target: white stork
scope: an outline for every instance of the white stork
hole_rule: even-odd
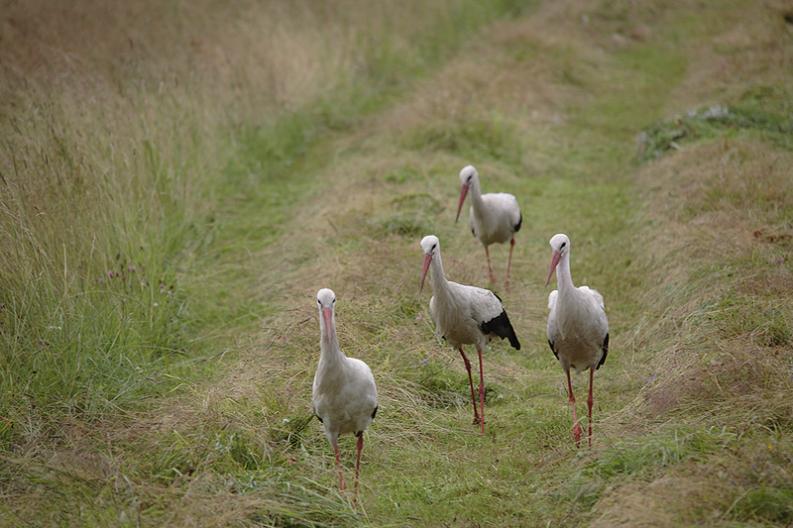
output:
[[[509,282],[512,256],[515,243],[514,235],[520,230],[522,222],[522,215],[515,196],[505,193],[494,193],[482,194],[477,170],[469,164],[461,170],[459,177],[462,185],[458,204],[458,208],[455,223],[459,220],[460,213],[467,194],[471,192],[470,228],[473,235],[483,244],[486,254],[488,268],[491,284],[496,282],[491,265],[488,246],[492,244],[510,242],[510,246],[505,285],[509,289]]]
[[[521,346],[500,300],[492,291],[476,287],[458,284],[447,280],[443,270],[439,241],[437,237],[430,235],[423,238],[420,244],[424,254],[420,291],[422,290],[427,273],[431,269],[430,278],[433,294],[429,306],[431,315],[436,327],[436,332],[461,353],[468,374],[474,414],[474,423],[479,423],[484,435],[484,402],[485,390],[483,374],[483,349],[492,337],[507,338],[515,349],[519,350]],[[463,345],[475,345],[479,360],[479,405],[481,416],[477,411],[476,400],[473,387],[470,363],[463,350]]]
[[[363,433],[372,422],[378,409],[376,386],[372,372],[365,362],[360,360],[346,357],[339,347],[335,326],[334,309],[336,298],[332,290],[325,288],[318,291],[317,296],[321,334],[320,347],[320,359],[313,383],[313,394],[312,401],[314,413],[323,424],[326,435],[334,450],[339,477],[339,486],[341,491],[346,490],[338,443],[339,434],[354,433],[357,437],[355,475],[355,497],[358,495],[360,464],[363,445]]]
[[[548,342],[552,351],[561,364],[567,377],[569,404],[572,410],[574,424],[572,432],[576,445],[580,445],[582,429],[577,420],[574,395],[570,375],[570,366],[578,372],[589,369],[588,424],[588,443],[591,448],[592,433],[593,381],[594,371],[604,364],[607,356],[609,339],[608,324],[603,298],[601,294],[587,286],[574,287],[570,270],[570,240],[565,234],[558,234],[551,238],[552,258],[545,286],[550,282],[552,275],[556,270],[558,289],[550,293],[548,300],[549,312],[547,330]]]

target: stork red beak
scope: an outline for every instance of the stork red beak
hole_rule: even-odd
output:
[[[550,265],[548,275],[544,286],[548,286],[558,264],[562,254],[558,251],[553,251],[552,258]]]
[[[324,325],[326,336],[330,336],[333,329],[332,322],[332,309],[328,307],[322,307],[322,316],[324,321]]]
[[[457,213],[456,215],[455,224],[459,220],[459,216],[464,202],[469,188],[468,184],[462,184],[458,205]]]
[[[420,292],[422,291],[426,276],[432,259],[432,254],[427,254],[429,255],[425,255],[422,268],[420,287]]]

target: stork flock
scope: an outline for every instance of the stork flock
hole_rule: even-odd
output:
[[[482,435],[485,431],[485,392],[483,351],[492,338],[507,339],[513,348],[520,350],[521,346],[500,298],[488,289],[456,283],[447,279],[442,265],[440,242],[436,236],[428,235],[421,240],[420,247],[424,255],[419,288],[421,292],[428,274],[433,294],[428,305],[437,334],[460,353],[468,375],[473,411],[473,423],[479,426]],[[552,254],[545,287],[556,273],[557,287],[548,296],[547,342],[566,375],[568,399],[572,414],[572,439],[580,447],[583,430],[577,417],[570,371],[571,367],[578,372],[589,371],[588,416],[588,446],[592,444],[593,373],[606,361],[609,339],[608,324],[602,295],[587,286],[574,287],[570,269],[571,240],[564,234],[556,234],[550,240]],[[335,326],[335,293],[324,287],[317,293],[320,327],[320,358],[313,384],[313,412],[322,423],[327,438],[334,450],[340,491],[346,488],[338,443],[340,434],[351,433],[357,435],[354,494],[358,493],[363,433],[373,421],[378,409],[376,384],[371,370],[363,361],[347,357],[340,349]],[[488,247],[494,243],[510,243],[505,285],[508,290],[515,236],[521,226],[522,218],[516,197],[505,193],[482,194],[477,170],[470,165],[463,168],[459,175],[461,187],[455,223],[467,196],[471,194],[470,227],[472,233],[484,246],[490,280],[495,283]],[[479,368],[478,386],[475,392],[470,362],[463,349],[466,344],[476,348]]]

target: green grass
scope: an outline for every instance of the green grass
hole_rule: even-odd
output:
[[[761,522],[782,523],[789,523],[793,518],[793,490],[768,487],[759,487],[758,489],[750,490],[738,501],[735,507],[735,517],[754,520]]]
[[[408,148],[445,152],[458,156],[478,160],[496,161],[513,167],[520,166],[523,149],[513,124],[495,114],[486,118],[465,120],[461,119],[447,123],[434,123],[410,133],[403,141]]]
[[[724,448],[730,441],[734,441],[735,435],[725,431],[710,429],[690,431],[678,430],[661,435],[645,435],[640,441],[632,440],[620,442],[606,450],[587,470],[593,476],[607,480],[642,473],[658,472],[660,468],[676,465],[692,457],[703,457]]]
[[[789,275],[790,185],[781,169],[788,159],[784,90],[760,78],[737,99],[722,102],[731,119],[683,118],[693,140],[680,152],[668,146],[679,139],[667,116],[679,110],[672,92],[691,75],[690,50],[707,44],[735,18],[756,12],[748,3],[731,2],[724,22],[707,6],[658,7],[649,22],[622,2],[602,4],[587,26],[567,27],[546,5],[526,12],[510,1],[490,7],[466,1],[425,30],[410,33],[410,47],[396,29],[381,38],[360,34],[365,49],[359,73],[338,79],[328,93],[266,120],[234,124],[220,134],[218,171],[177,193],[199,161],[179,158],[153,140],[140,147],[151,193],[143,186],[117,223],[114,208],[104,246],[73,265],[42,250],[31,268],[5,275],[0,318],[5,353],[0,361],[0,491],[7,500],[0,511],[8,525],[404,526],[687,525],[786,524],[791,520],[789,466],[793,415],[778,395],[786,389],[792,330],[789,292],[782,286]],[[491,285],[502,297],[523,345],[521,352],[494,341],[486,354],[487,434],[481,437],[471,422],[468,380],[458,353],[434,337],[426,309],[429,294],[417,294],[421,236],[433,232],[440,237],[447,273],[455,281],[486,285],[482,250],[454,216],[460,168],[469,162],[479,167],[485,191],[512,191],[523,206],[524,223],[516,248],[512,291]],[[596,377],[595,444],[591,450],[573,447],[562,373],[544,341],[546,241],[558,231],[573,239],[573,280],[604,292],[611,325],[611,351]],[[366,437],[360,505],[337,493],[332,453],[308,404],[318,350],[312,295],[323,285],[336,290],[341,348],[371,364],[378,382],[381,409]],[[641,23],[651,24],[651,37],[617,45],[602,36]],[[653,155],[636,158],[636,137],[643,129],[653,142]],[[354,439],[342,439],[343,462],[351,479]],[[497,275],[503,279],[507,248],[491,248]],[[585,411],[585,377],[576,377],[579,415]],[[520,94],[537,92],[545,98],[527,103]],[[641,509],[629,500],[646,496]],[[44,238],[19,237],[20,245]]]

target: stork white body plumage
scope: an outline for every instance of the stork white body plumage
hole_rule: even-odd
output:
[[[512,346],[519,350],[520,344],[499,298],[491,291],[481,288],[459,284],[446,279],[443,269],[439,242],[436,236],[430,235],[421,240],[421,247],[425,255],[421,283],[421,287],[429,270],[433,296],[430,301],[430,313],[436,328],[436,333],[459,351],[464,361],[469,379],[475,423],[479,423],[484,434],[484,388],[482,351],[487,344],[494,337],[507,338]],[[479,398],[479,407],[481,417],[477,409],[472,379],[470,362],[462,349],[464,345],[475,345],[478,354],[480,371]]]
[[[335,295],[330,289],[321,289],[317,295],[317,302],[320,314],[320,328],[321,332],[319,364],[313,381],[312,402],[315,415],[319,418],[323,425],[325,433],[335,452],[337,468],[339,473],[339,485],[341,490],[345,490],[345,485],[338,443],[338,439],[341,434],[352,433],[357,436],[355,477],[355,493],[357,497],[361,454],[363,446],[363,433],[373,421],[378,407],[376,385],[371,369],[361,360],[346,357],[339,346],[335,328]]]
[[[473,166],[468,165],[460,171],[461,190],[457,214],[458,220],[462,206],[469,191],[471,195],[471,205],[469,215],[469,223],[472,234],[482,243],[485,249],[489,275],[491,282],[495,282],[489,255],[489,245],[496,243],[503,243],[510,242],[510,248],[505,285],[509,286],[512,255],[515,243],[514,235],[520,229],[522,222],[522,217],[517,200],[512,194],[502,193],[494,193],[482,194],[478,173]]]
[[[590,377],[588,404],[588,442],[591,447],[592,429],[593,384],[594,371],[604,364],[608,350],[609,330],[603,297],[599,292],[586,286],[574,287],[570,270],[570,240],[565,234],[554,235],[550,242],[553,252],[548,278],[556,271],[558,289],[551,292],[548,299],[549,314],[547,328],[547,335],[550,348],[559,361],[567,376],[569,401],[573,415],[573,435],[577,445],[580,441],[581,427],[576,417],[575,400],[570,375],[570,367],[579,372],[589,369]]]

